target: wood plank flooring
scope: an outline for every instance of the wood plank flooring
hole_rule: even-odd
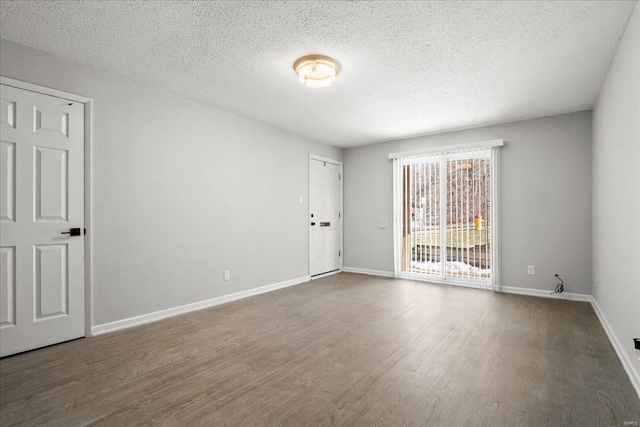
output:
[[[97,337],[73,341],[0,360],[0,424],[61,426],[84,425],[123,426],[127,425],[296,426],[354,425],[469,426],[568,426],[624,425],[624,421],[640,421],[640,402],[590,304],[546,299],[344,273],[228,304]]]

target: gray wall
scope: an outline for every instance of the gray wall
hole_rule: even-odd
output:
[[[594,112],[593,138],[593,273],[599,284],[593,288],[593,295],[614,336],[624,349],[624,354],[637,390],[640,395],[640,363],[634,351],[632,339],[640,337],[640,114],[640,6],[636,6],[635,11],[625,32],[601,90]]]
[[[501,176],[502,286],[541,289],[553,289],[557,283],[554,274],[558,273],[565,281],[567,293],[591,294],[591,111],[582,112],[504,124],[346,149],[345,156],[345,267],[393,272],[393,228],[378,229],[376,217],[383,215],[392,218],[392,161],[387,158],[388,153],[415,150],[428,147],[467,143],[496,139],[505,139],[505,147],[501,148]],[[528,264],[536,265],[536,275],[527,275]]]
[[[93,98],[93,201],[94,325],[101,324],[305,276],[308,272],[307,202],[308,198],[308,154],[312,153],[341,160],[341,150],[160,90],[4,40],[0,47],[0,75]],[[222,281],[224,269],[231,269],[231,281]],[[299,195],[304,195],[304,204],[299,203]]]

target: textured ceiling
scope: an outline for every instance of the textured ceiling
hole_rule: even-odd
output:
[[[591,109],[636,1],[410,2],[266,2],[2,1],[0,8],[0,37],[124,76],[330,144],[345,147],[423,134],[583,110]],[[324,90],[302,87],[291,68],[296,58],[313,52],[333,56],[343,68],[334,85]]]

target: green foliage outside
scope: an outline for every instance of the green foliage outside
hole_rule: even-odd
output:
[[[466,248],[479,245],[484,245],[490,242],[491,230],[491,226],[485,227],[480,231],[476,230],[472,224],[467,226],[456,227],[446,230],[446,243],[447,247],[458,248]],[[417,245],[436,246],[440,246],[440,241],[441,235],[439,227],[434,227],[431,229],[427,229],[422,232],[418,230],[413,230],[411,234],[411,248]]]

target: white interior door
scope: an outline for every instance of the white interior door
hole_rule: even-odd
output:
[[[310,163],[309,228],[310,250],[310,276],[314,276],[337,270],[342,267],[341,240],[342,235],[341,200],[341,166],[337,164],[311,158]]]
[[[3,85],[1,85],[0,218],[0,357],[84,336],[84,216],[84,104]],[[69,235],[71,227],[79,229],[80,235]]]

